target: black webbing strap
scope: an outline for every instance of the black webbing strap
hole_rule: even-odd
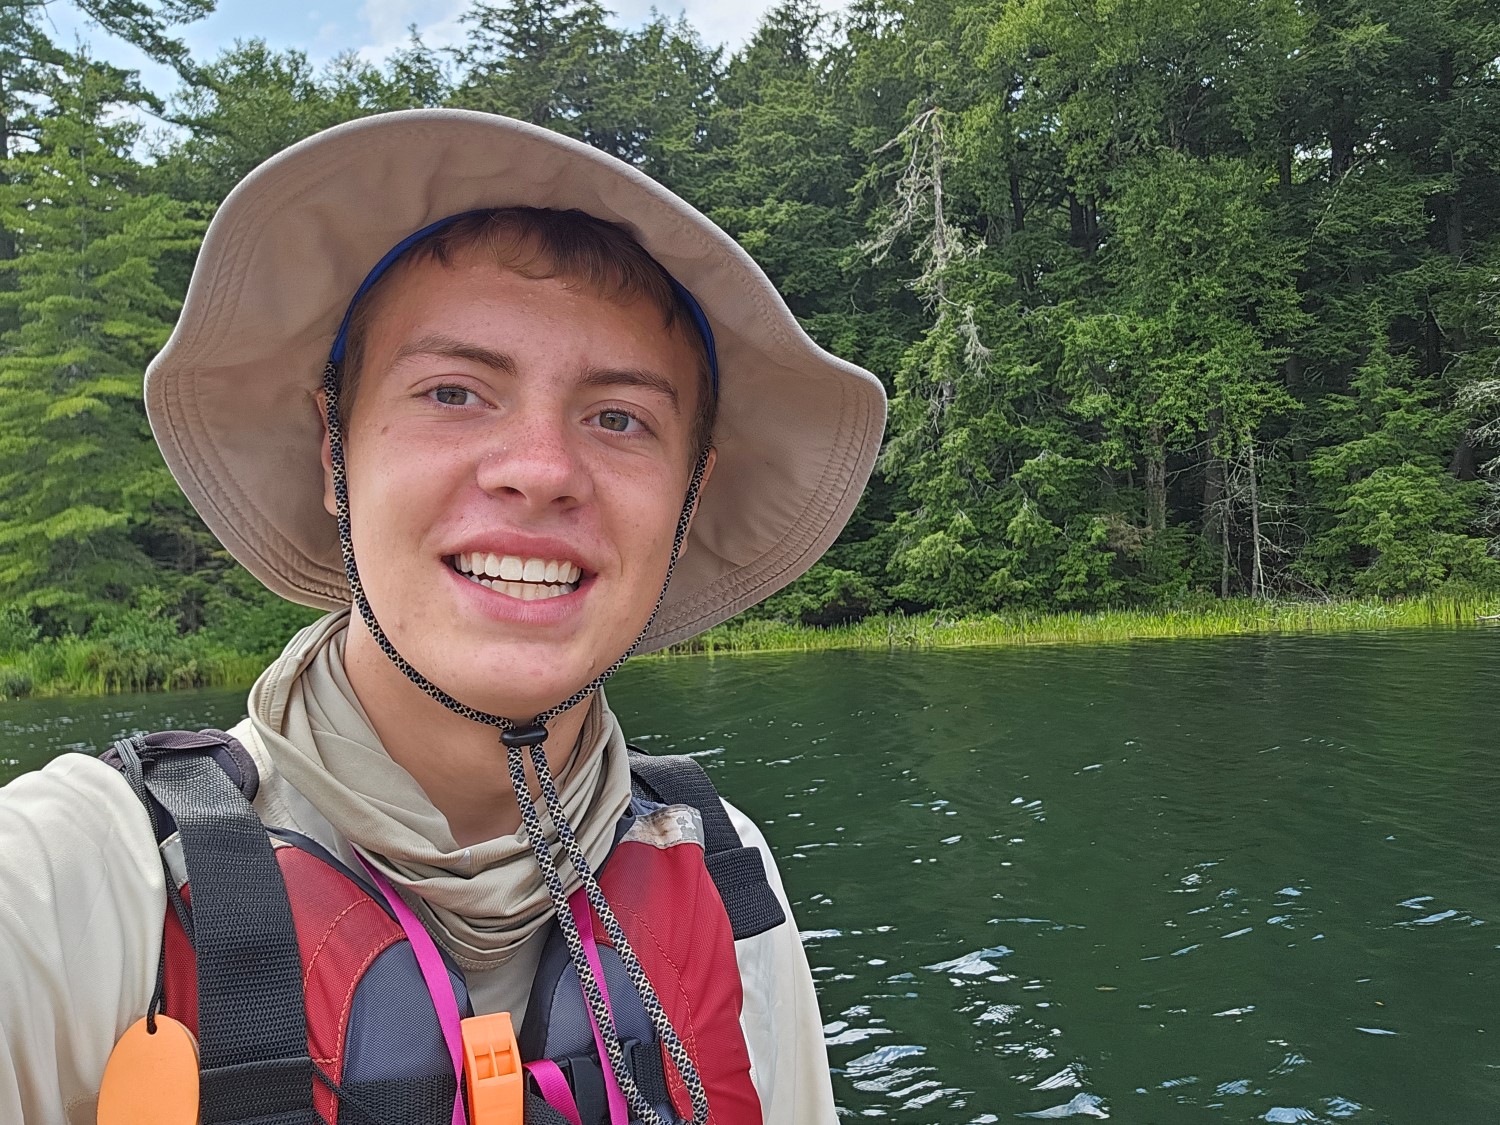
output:
[[[313,1065],[308,1053],[301,964],[287,893],[264,826],[243,794],[206,747],[150,747],[138,739],[147,790],[173,817],[181,838],[190,894],[197,972],[202,1124],[212,1125],[321,1125],[312,1103]]]
[[[634,1039],[623,1043],[626,1062],[644,1098],[653,1105],[672,1105],[661,1048],[654,1042],[644,1044]]]
[[[524,1125],[571,1125],[569,1119],[562,1113],[554,1108],[538,1093],[528,1086],[524,1092],[523,1109],[523,1117]]]
[[[767,931],[787,921],[785,913],[769,884],[760,851],[742,845],[717,792],[703,769],[691,757],[676,755],[650,755],[631,746],[630,767],[634,781],[647,797],[665,804],[687,804],[699,810],[705,830],[705,863],[729,916],[735,940],[741,940]]]

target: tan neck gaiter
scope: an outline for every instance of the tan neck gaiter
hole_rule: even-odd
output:
[[[466,848],[456,845],[445,818],[413,778],[386,754],[348,681],[342,659],[349,613],[332,614],[299,633],[254,685],[249,697],[250,720],[279,773],[399,888],[465,970],[487,970],[504,963],[555,912],[529,846],[518,832]],[[579,741],[557,780],[564,810],[591,865],[598,869],[610,852],[615,824],[630,800],[627,751],[618,723],[599,692],[595,694]],[[567,890],[579,883],[566,858],[553,848]],[[505,772],[505,753],[496,733],[495,770]],[[543,824],[552,837],[551,820],[542,809]]]

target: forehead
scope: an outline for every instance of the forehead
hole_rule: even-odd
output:
[[[695,336],[658,303],[643,295],[602,291],[587,280],[552,274],[539,275],[500,264],[478,250],[468,249],[445,263],[430,255],[398,263],[365,298],[351,328],[351,350],[357,334],[391,342],[392,338],[422,332],[424,327],[438,322],[483,337],[562,333],[557,344],[610,344],[620,348],[651,348],[676,361],[694,362],[702,349]]]

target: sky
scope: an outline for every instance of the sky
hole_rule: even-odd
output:
[[[216,12],[206,19],[177,30],[197,59],[209,59],[238,39],[263,38],[274,48],[300,48],[318,65],[342,50],[352,49],[375,61],[406,42],[408,25],[415,24],[430,47],[453,45],[462,36],[459,18],[469,0],[219,0]],[[670,17],[684,14],[709,44],[742,45],[772,0],[655,0],[602,0],[621,26],[636,26],[645,20],[654,6]],[[177,82],[171,72],[146,60],[141,54],[89,25],[69,0],[56,0],[47,7],[52,32],[59,45],[89,44],[92,53],[111,62],[139,70],[146,85],[164,96],[174,90]]]

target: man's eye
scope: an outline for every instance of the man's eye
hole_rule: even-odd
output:
[[[623,411],[611,410],[601,411],[597,416],[598,422],[601,428],[614,432],[627,432],[633,423],[638,424],[636,419],[631,415]]]
[[[452,406],[463,406],[470,405],[475,396],[471,392],[464,388],[452,386],[437,387],[429,394],[441,404]]]

